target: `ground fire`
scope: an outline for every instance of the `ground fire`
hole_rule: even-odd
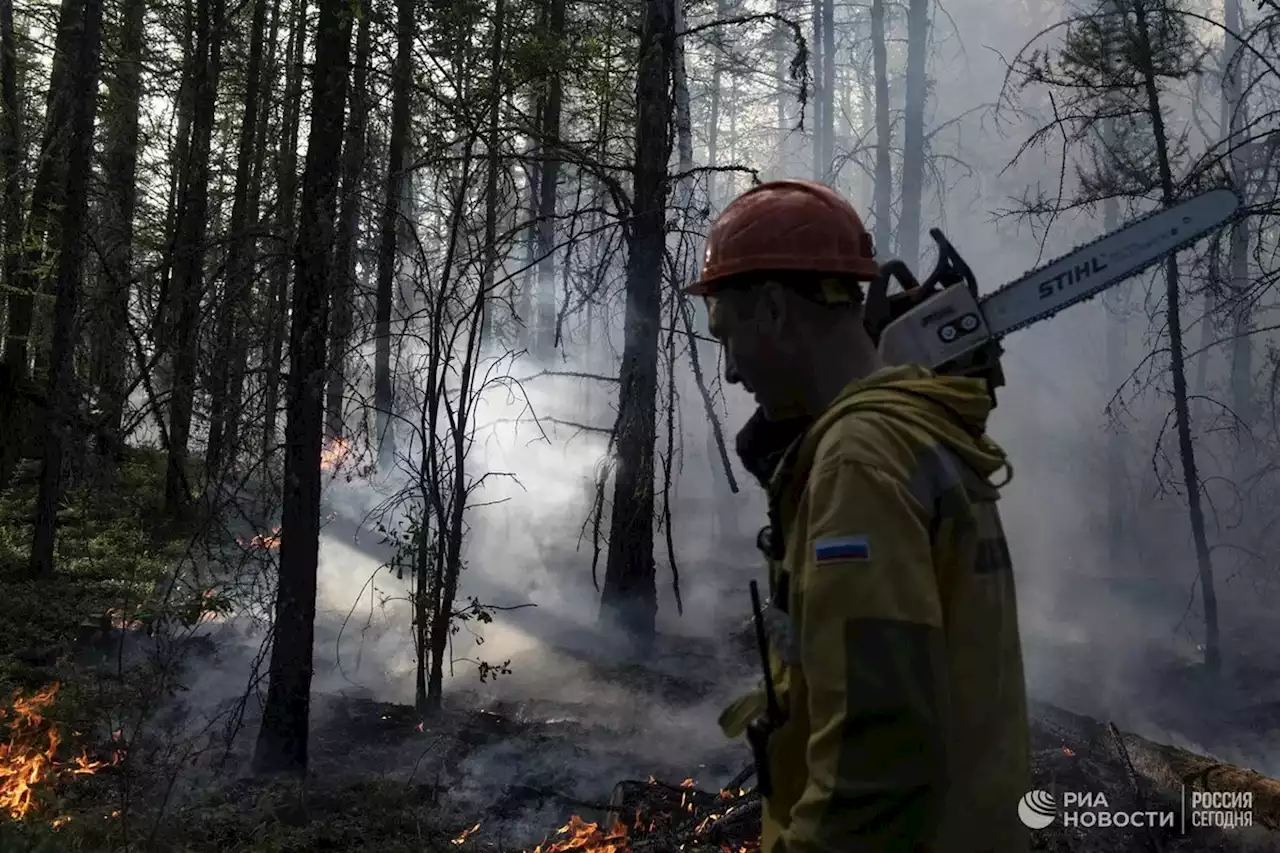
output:
[[[575,814],[549,838],[525,853],[657,853],[661,851],[681,851],[685,853],[759,853],[760,799],[754,792],[739,788],[712,793],[698,790],[693,779],[687,779],[678,785],[669,785],[651,777],[645,782],[623,782],[617,786],[609,803],[601,808],[607,813],[603,821],[590,821]],[[462,846],[481,828],[479,823],[453,838],[453,845]]]
[[[55,681],[27,698],[15,693],[11,708],[0,708],[0,717],[6,718],[9,732],[7,742],[0,744],[0,808],[15,820],[27,817],[37,807],[39,791],[78,776],[89,775],[106,766],[107,762],[90,760],[85,751],[69,761],[59,761],[56,756],[62,739],[55,726],[44,715],[55,699],[60,685]],[[59,817],[54,823],[66,822]]]

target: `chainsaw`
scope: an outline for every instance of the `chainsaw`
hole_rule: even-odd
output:
[[[1214,189],[1142,217],[1018,278],[985,296],[980,296],[973,271],[939,229],[929,231],[939,250],[936,266],[924,282],[918,282],[905,262],[893,259],[882,265],[880,276],[869,285],[864,313],[866,326],[886,364],[921,364],[941,374],[973,376],[986,379],[994,401],[994,390],[1005,383],[1000,363],[1002,337],[1054,315],[1136,275],[1236,217],[1240,205],[1239,195],[1229,189]],[[889,295],[889,284],[896,279],[902,292]]]

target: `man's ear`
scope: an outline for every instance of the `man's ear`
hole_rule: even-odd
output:
[[[760,321],[778,329],[786,322],[788,313],[787,294],[782,285],[775,281],[768,281],[764,285],[759,298],[757,312]]]

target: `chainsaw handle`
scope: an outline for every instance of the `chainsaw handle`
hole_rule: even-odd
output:
[[[938,290],[962,282],[966,284],[973,296],[977,297],[977,281],[968,265],[940,229],[934,228],[928,233],[938,246],[938,257],[933,270],[923,283],[918,281],[908,265],[900,259],[891,259],[882,265],[879,274],[869,285],[864,307],[864,324],[874,343],[879,344],[880,335],[889,324]],[[890,279],[897,279],[902,293],[889,295]]]
[[[968,265],[939,228],[933,228],[928,232],[938,247],[938,259],[932,272],[921,286],[927,294],[938,286],[946,287],[962,282],[967,285],[972,295],[976,298],[978,294],[976,278]]]

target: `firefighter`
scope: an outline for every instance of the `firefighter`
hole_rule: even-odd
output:
[[[763,725],[766,740],[756,763],[766,781],[762,853],[917,853],[1019,853],[1029,846],[1016,806],[1030,787],[1027,705],[1011,562],[996,505],[998,489],[1011,475],[1005,454],[984,432],[992,401],[981,379],[939,375],[916,365],[883,365],[862,318],[862,285],[879,275],[870,236],[853,208],[828,187],[804,180],[763,183],[735,199],[712,226],[700,279],[686,290],[707,301],[710,331],[723,347],[726,380],[750,391],[760,407],[737,443],[747,468],[768,483],[771,526],[760,539],[770,559],[769,658],[780,714],[766,720],[763,688],[739,700],[720,716],[729,738]]]

